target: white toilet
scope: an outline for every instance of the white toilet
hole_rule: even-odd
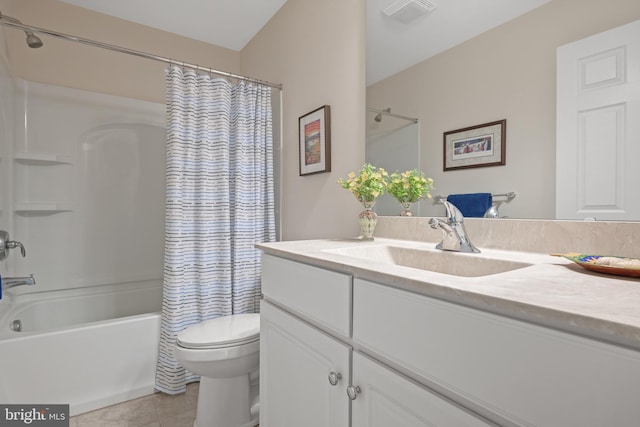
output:
[[[197,412],[194,427],[255,427],[258,423],[259,404],[258,387],[260,314],[239,314],[220,317],[191,326],[178,334],[175,350],[175,358],[186,369],[201,376],[197,406]]]

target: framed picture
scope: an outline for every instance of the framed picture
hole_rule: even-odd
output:
[[[493,122],[451,131],[445,132],[443,139],[443,170],[446,171],[459,169],[505,165],[506,159],[506,119]]]
[[[330,128],[330,105],[325,105],[317,109],[300,117],[299,120],[299,148],[300,176],[331,171]]]

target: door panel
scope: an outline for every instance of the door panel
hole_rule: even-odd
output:
[[[640,169],[636,164],[640,154],[640,61],[640,20],[560,47],[557,52],[557,144],[556,173],[556,219],[581,219],[589,217],[604,220],[640,220],[640,200],[636,186],[640,179]]]

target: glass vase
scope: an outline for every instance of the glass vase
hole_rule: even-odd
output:
[[[373,235],[377,222],[377,215],[372,209],[376,201],[362,201],[365,210],[359,213],[359,221],[363,240],[373,240]]]
[[[400,213],[400,216],[405,216],[409,217],[414,216],[413,212],[411,210],[411,205],[414,203],[412,202],[400,202],[400,205],[401,203],[403,209],[402,210]]]

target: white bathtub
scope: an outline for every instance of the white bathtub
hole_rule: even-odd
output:
[[[0,314],[0,402],[11,404],[70,404],[70,413],[74,415],[152,393],[154,388],[155,370],[160,329],[161,285],[157,280],[133,283],[20,295],[1,301],[4,305]],[[16,319],[22,322],[22,332],[11,331],[11,326]]]

